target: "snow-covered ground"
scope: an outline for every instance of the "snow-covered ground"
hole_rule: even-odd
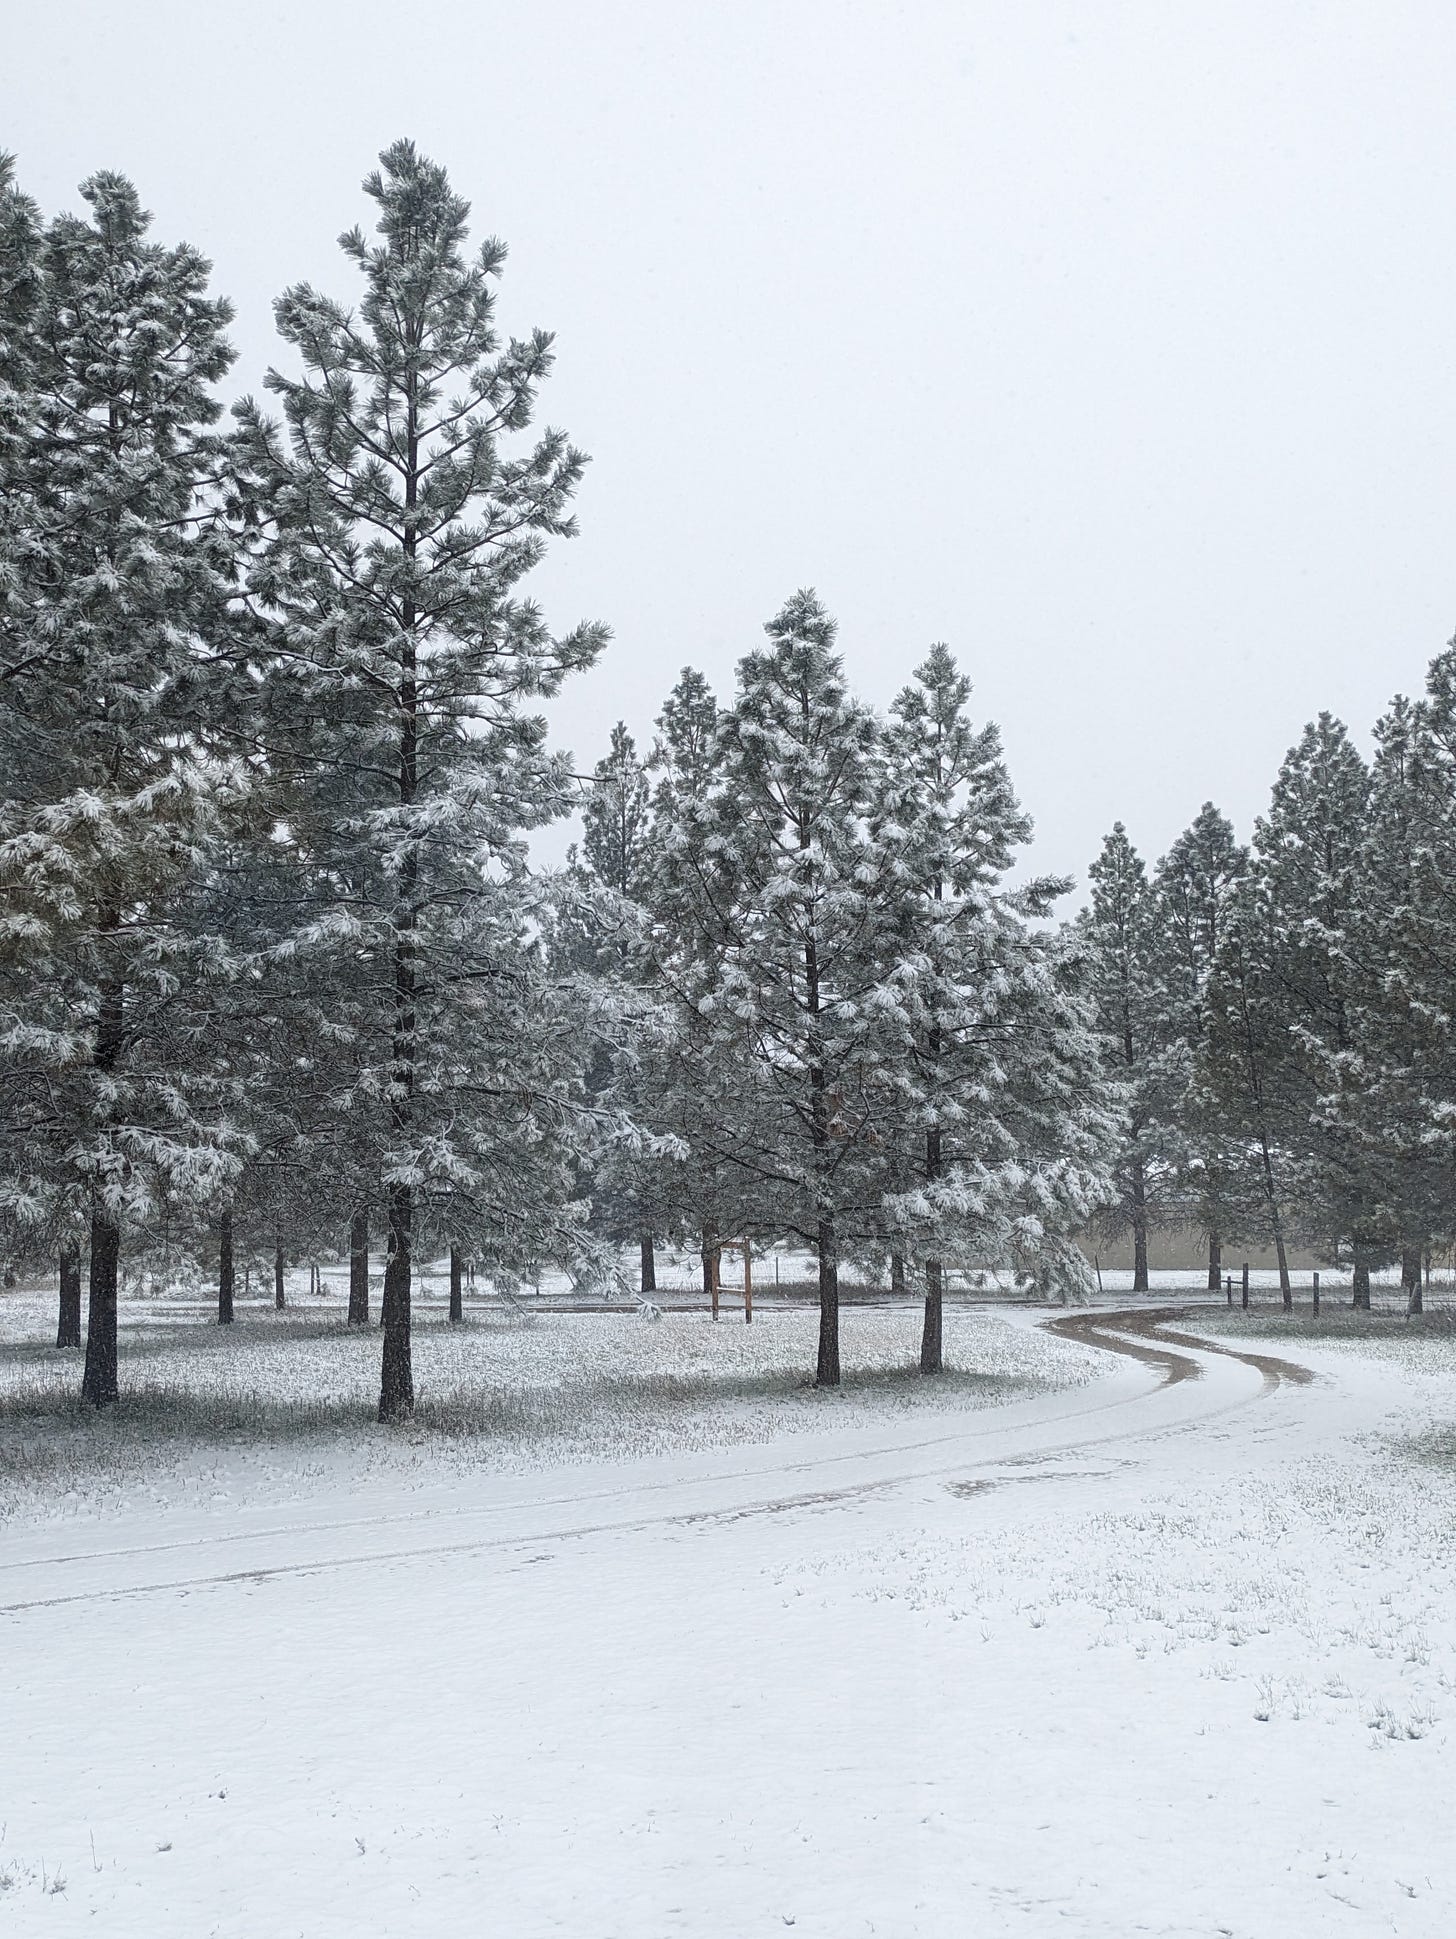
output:
[[[1044,1314],[1008,1309],[955,1314],[958,1363],[992,1359],[991,1389],[964,1372],[941,1396],[892,1377],[837,1396],[798,1393],[813,1316],[776,1312],[749,1329],[578,1315],[441,1343],[426,1394],[463,1381],[539,1396],[551,1369],[590,1429],[536,1433],[532,1398],[487,1433],[460,1429],[476,1400],[459,1398],[411,1437],[342,1419],[368,1391],[374,1355],[354,1346],[255,1314],[230,1346],[249,1396],[276,1395],[275,1426],[300,1395],[281,1363],[332,1384],[305,1430],[206,1456],[234,1479],[206,1499],[191,1455],[113,1487],[71,1439],[63,1464],[82,1484],[67,1517],[34,1498],[0,1527],[0,1924],[20,1934],[565,1934],[600,1939],[693,1935],[1195,1935],[1446,1934],[1456,1898],[1448,1825],[1456,1797],[1456,1516],[1450,1424],[1456,1341],[1440,1326],[1207,1317],[1211,1345],[1161,1368],[1039,1332]],[[138,1458],[164,1392],[200,1394],[195,1432],[212,1434],[225,1363],[185,1317],[156,1317],[126,1344],[131,1377],[148,1361],[153,1399],[93,1430]],[[0,1441],[87,1433],[35,1396],[46,1375],[9,1307]],[[851,1359],[903,1363],[914,1349],[911,1313],[847,1314]],[[1314,1370],[1304,1386],[1234,1356],[1245,1349]],[[629,1389],[638,1399],[616,1444],[610,1416]]]
[[[378,1332],[343,1327],[343,1304],[240,1305],[234,1327],[218,1328],[209,1305],[178,1299],[124,1302],[120,1312],[120,1407],[100,1420],[77,1402],[81,1355],[54,1350],[54,1295],[0,1296],[0,1520],[123,1514],[141,1506],[205,1505],[219,1514],[308,1492],[435,1484],[442,1479],[756,1442],[942,1407],[987,1407],[1090,1379],[1102,1356],[1055,1342],[1039,1331],[1008,1327],[990,1308],[952,1309],[947,1318],[945,1381],[932,1386],[916,1378],[920,1317],[913,1308],[846,1310],[842,1326],[846,1390],[833,1396],[812,1388],[818,1312],[761,1306],[751,1326],[728,1310],[716,1325],[705,1312],[668,1312],[653,1324],[628,1311],[518,1313],[485,1300],[468,1307],[466,1327],[451,1328],[440,1305],[421,1307],[412,1343],[418,1413],[410,1431],[381,1434],[374,1422],[381,1354]]]

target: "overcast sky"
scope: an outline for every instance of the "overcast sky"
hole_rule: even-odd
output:
[[[256,388],[272,353],[271,297],[299,278],[352,295],[334,237],[370,212],[357,186],[385,142],[406,133],[447,166],[484,232],[510,243],[501,322],[556,331],[559,361],[542,408],[594,456],[579,503],[582,534],[541,569],[536,588],[553,622],[606,619],[616,643],[554,710],[562,738],[589,764],[620,715],[643,740],[681,664],[695,661],[725,693],[735,664],[794,587],[813,584],[838,617],[851,682],[884,704],[932,640],[947,639],[975,681],[977,711],[1001,722],[1017,786],[1037,822],[1036,865],[1080,873],[1117,817],[1151,860],[1211,796],[1248,832],[1287,744],[1326,706],[1365,734],[1393,690],[1412,691],[1456,625],[1456,114],[1456,9],[1444,4],[970,4],[723,0],[249,4],[10,2],[0,63],[0,140],[45,208],[75,207],[78,180],[100,165],[133,175],[163,237],[202,246],[238,309],[239,389]]]

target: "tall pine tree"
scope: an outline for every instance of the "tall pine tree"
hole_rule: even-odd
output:
[[[554,637],[520,586],[550,540],[574,534],[570,505],[586,460],[557,429],[520,444],[553,357],[547,333],[502,341],[493,315],[505,248],[492,238],[467,255],[467,208],[442,169],[399,141],[363,185],[378,209],[376,243],[353,229],[340,242],[363,285],[357,313],[308,286],[291,288],[275,306],[280,334],[302,359],[302,376],[268,375],[285,417],[282,433],[250,403],[239,412],[254,501],[269,530],[252,585],[281,630],[270,752],[293,779],[311,856],[298,934],[333,971],[353,1043],[352,1115],[384,1199],[387,1247],[380,1419],[406,1418],[413,1408],[410,1275],[422,1217],[432,1204],[456,1226],[469,1215],[502,1264],[550,1230],[570,1195],[563,1165],[574,1117],[579,1047],[551,1011],[550,981],[536,934],[521,835],[570,805],[569,767],[545,747],[545,721],[521,708],[597,657],[606,635],[594,624]]]
[[[919,1259],[926,1279],[920,1370],[934,1374],[942,1366],[945,1263],[1013,1263],[1045,1284],[1084,1284],[1087,1270],[1071,1238],[1108,1192],[1102,1152],[1113,1128],[1102,1104],[1102,1069],[1076,970],[1060,939],[1027,919],[1044,918],[1070,882],[1044,879],[1010,892],[1002,879],[1032,829],[1013,793],[996,726],[973,727],[965,712],[971,687],[945,646],[936,645],[894,704],[872,834],[883,858],[879,945],[883,979],[875,1007],[899,1022],[899,1042],[885,1067],[895,1103],[879,1121],[886,1172],[888,1226],[901,1249]]]
[[[166,1196],[190,1202],[216,1195],[236,1166],[239,1139],[207,1078],[206,1014],[195,993],[210,952],[197,917],[209,860],[248,784],[233,751],[240,682],[232,651],[233,550],[215,515],[221,451],[213,387],[230,365],[227,304],[207,295],[208,264],[194,248],[157,244],[133,186],[106,172],[82,185],[89,212],[50,223],[37,261],[23,264],[26,308],[17,325],[11,288],[7,364],[26,364],[26,423],[7,441],[4,630],[5,689],[0,741],[7,790],[0,811],[0,968],[5,978],[4,1088],[28,1099],[25,1162],[7,1189],[27,1211],[52,1203],[89,1224],[90,1278],[83,1397],[99,1406],[117,1396],[117,1288],[124,1226],[147,1218]]]

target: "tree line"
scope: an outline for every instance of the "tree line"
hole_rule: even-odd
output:
[[[1355,1305],[1369,1308],[1371,1270],[1399,1264],[1410,1311],[1422,1308],[1422,1262],[1456,1235],[1456,1051],[1452,999],[1456,991],[1456,643],[1433,661],[1420,700],[1397,696],[1375,726],[1373,759],[1366,761],[1342,723],[1323,712],[1285,757],[1248,847],[1210,803],[1150,874],[1119,823],[1092,866],[1090,906],[1080,921],[1097,970],[1099,1022],[1126,1089],[1124,1125],[1113,1169],[1116,1198],[1098,1217],[1100,1228],[1132,1239],[1137,1287],[1147,1287],[1148,1234],[1169,1223],[1200,1230],[1206,1238],[1209,1289],[1219,1288],[1223,1240],[1252,1239],[1275,1252],[1285,1307],[1292,1303],[1288,1253],[1295,1243],[1351,1267]]]
[[[1090,910],[1057,922],[1070,881],[1022,871],[1029,834],[995,727],[971,719],[969,680],[938,644],[883,714],[849,691],[832,616],[810,590],[789,598],[722,703],[690,667],[665,700],[645,758],[621,724],[591,778],[550,745],[540,706],[607,646],[598,622],[554,632],[525,587],[548,542],[570,539],[585,457],[561,430],[532,428],[553,339],[504,334],[495,314],[505,246],[467,243],[469,209],[439,166],[400,141],[364,183],[376,226],[341,236],[356,301],[297,284],[274,304],[289,367],[223,414],[230,314],[195,248],[158,243],[132,183],[104,172],[82,185],[86,213],[46,219],[0,160],[0,1240],[9,1261],[60,1260],[59,1344],[84,1345],[83,1397],[102,1406],[118,1394],[117,1295],[126,1262],[187,1261],[216,1280],[219,1323],[231,1321],[238,1263],[271,1273],[280,1304],[287,1257],[348,1250],[351,1324],[368,1322],[370,1249],[383,1247],[381,1420],[411,1413],[411,1293],[421,1260],[449,1250],[454,1318],[467,1266],[507,1287],[551,1264],[594,1284],[635,1244],[648,1291],[658,1244],[691,1240],[710,1280],[725,1242],[797,1240],[818,1260],[818,1382],[839,1381],[839,1272],[845,1259],[882,1261],[924,1300],[921,1368],[938,1370],[947,1269],[998,1266],[1045,1290],[1086,1286],[1081,1233],[1130,1230],[1144,1284],[1148,1231],[1175,1215],[1221,1240],[1253,1233],[1351,1246],[1358,1271],[1445,1233],[1442,969],[1449,746],[1440,689],[1383,722],[1373,769],[1325,718],[1289,760],[1250,855],[1209,807],[1149,879],[1120,827],[1093,868]],[[532,868],[529,835],[580,805],[584,837],[563,870]]]

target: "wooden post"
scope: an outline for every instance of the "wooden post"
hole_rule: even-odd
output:
[[[1233,1277],[1231,1273],[1226,1276],[1226,1284],[1227,1306],[1231,1310],[1233,1306]]]
[[[719,1254],[716,1247],[707,1254],[710,1281],[711,1303],[711,1318],[716,1323],[719,1318],[719,1297],[720,1287],[719,1264]]]
[[[1249,1306],[1249,1267],[1246,1261],[1242,1268],[1242,1309],[1247,1310]]]
[[[751,1324],[753,1316],[752,1296],[751,1242],[746,1236],[743,1242],[744,1289],[744,1310],[745,1324]]]
[[[1313,1274],[1312,1290],[1313,1308],[1313,1315],[1318,1318],[1320,1310],[1320,1273],[1316,1270]]]

